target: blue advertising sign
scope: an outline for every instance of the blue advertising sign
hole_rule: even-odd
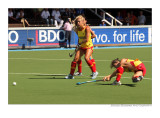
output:
[[[8,46],[22,46],[23,44],[27,45],[28,44],[27,41],[28,38],[32,38],[34,39],[32,43],[30,44],[33,46],[40,46],[44,45],[42,46],[53,45],[59,45],[60,43],[64,43],[65,41],[65,32],[64,30],[54,29],[39,29],[37,30],[8,30]],[[71,40],[71,44],[75,43],[74,42],[74,40]],[[70,37],[73,38],[73,37],[74,36]],[[73,36],[73,33],[72,34]]]
[[[25,43],[26,40],[27,42],[27,31],[25,30],[16,30],[18,31],[14,30],[9,30],[8,33],[8,46],[20,46],[24,43]]]
[[[8,33],[8,46],[17,46],[28,45],[27,39],[29,38],[33,38],[34,39],[31,44],[31,46],[40,46],[59,45],[66,42],[65,41],[65,32],[64,30],[56,29],[38,28],[40,29],[35,28],[31,29],[15,29],[17,28],[10,30],[9,28]],[[92,39],[93,44],[128,44],[143,43],[147,43],[149,42],[148,31],[148,27],[140,28],[132,28],[134,27],[128,28],[123,27],[119,28],[98,28],[100,27],[91,29],[95,32],[96,36],[94,39]],[[78,38],[77,34],[73,31],[72,30],[71,39],[71,45],[77,45],[78,42]]]
[[[92,39],[93,44],[123,44],[140,43],[148,43],[148,28],[96,28],[91,29],[95,32],[96,36],[94,39]],[[78,37],[76,34],[75,40],[76,38],[76,43],[78,43]]]

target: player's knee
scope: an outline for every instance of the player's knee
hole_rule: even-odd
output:
[[[87,61],[91,60],[89,58],[89,57],[86,56],[85,59]]]
[[[133,83],[141,81],[143,78],[143,76],[133,76],[132,78],[132,82],[135,82]]]
[[[78,62],[79,58],[74,58],[74,62]]]

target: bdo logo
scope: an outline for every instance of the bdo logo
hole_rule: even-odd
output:
[[[65,41],[65,31],[61,30],[58,30],[57,32],[54,30],[39,30],[38,34],[39,33],[38,37],[39,35],[39,42],[43,43],[50,42],[48,43],[53,42],[55,42],[57,38],[57,42],[58,41],[62,42]]]

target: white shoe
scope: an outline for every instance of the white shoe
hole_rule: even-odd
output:
[[[77,71],[78,72],[74,73],[74,76],[82,76],[82,73],[81,73]]]
[[[98,73],[97,71],[92,73],[92,78],[90,79],[95,79],[97,77]]]
[[[69,74],[69,75],[64,78],[66,79],[74,79],[73,75]]]
[[[92,78],[93,74],[93,73],[91,73],[90,75]],[[97,70],[96,72],[98,73]]]
[[[116,80],[111,84],[114,85],[121,85],[121,84],[120,80],[118,83]]]

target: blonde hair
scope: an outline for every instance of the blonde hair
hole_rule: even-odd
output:
[[[85,20],[85,18],[81,15],[77,16],[73,21],[73,30],[77,30],[77,24],[76,23],[78,18],[82,19],[83,22],[84,20],[84,25],[86,23]]]

